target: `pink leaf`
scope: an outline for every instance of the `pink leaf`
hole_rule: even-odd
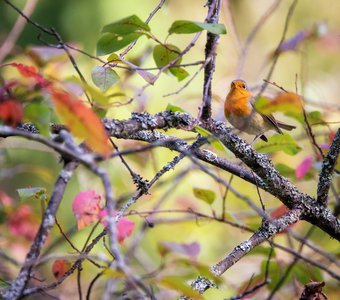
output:
[[[38,230],[38,225],[35,219],[31,209],[28,205],[24,204],[18,207],[17,207],[15,211],[9,216],[9,222],[8,220],[9,228],[10,232],[14,235],[19,235],[24,237],[27,239],[32,241],[34,239],[35,235]]]
[[[123,217],[119,219],[117,226],[117,234],[118,242],[121,243],[128,237],[130,236],[135,226],[135,223],[127,218],[125,217]],[[107,219],[106,221],[107,213],[107,209],[104,209],[99,213],[99,217],[103,220],[101,221],[104,227],[108,226],[107,225]],[[117,213],[118,212],[113,213],[116,215]]]
[[[100,206],[101,196],[97,194],[94,190],[87,190],[81,192],[77,194],[73,201],[72,206],[72,210],[77,220],[78,229],[81,229],[99,220],[99,216],[98,215],[101,209]]]
[[[196,242],[188,243],[181,243],[167,242],[163,242],[162,245],[169,250],[173,252],[179,253],[186,256],[188,256],[195,261],[200,251],[200,244]]]
[[[313,157],[311,156],[307,156],[298,166],[296,169],[295,174],[297,178],[298,179],[302,179],[312,167],[313,165]]]

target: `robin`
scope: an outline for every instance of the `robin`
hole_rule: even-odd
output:
[[[273,115],[265,115],[255,110],[254,103],[255,99],[248,89],[245,80],[238,79],[231,82],[231,87],[225,101],[224,108],[225,117],[235,128],[252,135],[256,135],[254,142],[259,138],[267,142],[268,140],[264,134],[267,130],[274,130],[278,133],[283,134],[281,128],[289,131],[297,127],[286,124],[275,119]]]

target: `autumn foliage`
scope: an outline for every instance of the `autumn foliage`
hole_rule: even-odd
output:
[[[40,24],[39,9],[45,13],[52,4],[33,1],[21,4],[6,0],[0,3],[0,16],[6,20],[0,31],[0,297],[8,300],[28,298],[95,299],[335,299],[339,293],[339,232],[340,142],[338,93],[336,79],[338,74],[340,45],[335,13],[323,2],[315,6],[297,1],[273,1],[271,5],[248,0],[242,1],[140,1],[131,7],[129,1],[91,4],[58,3],[50,24]],[[223,104],[231,83],[235,79],[245,79],[252,96],[246,108],[293,125],[294,130],[281,134],[268,130],[268,141],[254,140],[254,136],[232,127],[223,114]],[[90,17],[81,23],[78,19],[87,9]],[[10,13],[19,13],[17,21],[13,21]],[[16,32],[20,23],[26,29]],[[52,24],[60,14],[59,24]],[[104,15],[98,14],[105,5]]]

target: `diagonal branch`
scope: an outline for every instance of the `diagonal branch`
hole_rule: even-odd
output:
[[[251,145],[249,145],[237,136],[229,133],[223,122],[217,122],[212,120],[209,124],[204,124],[205,128],[218,137],[225,146],[234,153],[234,155],[240,159],[262,179],[266,185],[266,191],[279,199],[284,204],[291,209],[301,209],[302,211],[301,219],[308,221],[308,222],[317,226],[337,240],[340,240],[340,220],[335,217],[331,212],[322,205],[321,205],[314,199],[308,195],[300,192],[291,182],[284,177],[280,175],[274,167],[269,158],[264,154],[256,152]]]
[[[40,227],[36,236],[27,255],[24,263],[16,279],[12,283],[10,288],[4,293],[3,298],[7,300],[13,300],[21,298],[22,294],[32,275],[32,270],[36,263],[44,244],[55,221],[55,216],[64,193],[67,184],[78,164],[77,162],[70,162],[65,164],[64,168],[60,172],[59,176],[55,184],[54,190],[50,200],[43,216]]]
[[[302,214],[302,210],[295,209],[289,211],[283,216],[277,219],[271,221],[269,220],[264,221],[262,225],[259,230],[254,233],[248,240],[235,247],[233,251],[217,264],[211,267],[211,271],[214,275],[219,276],[223,274],[227,270],[253,249],[260,244],[279,233],[286,229],[286,228],[300,220]]]
[[[319,174],[319,182],[317,192],[317,201],[321,204],[325,206],[327,205],[328,195],[332,180],[332,174],[339,156],[340,150],[340,130],[339,128],[330,147],[330,149],[323,161],[321,170]]]

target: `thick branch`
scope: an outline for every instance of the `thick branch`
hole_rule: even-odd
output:
[[[340,130],[339,128],[330,147],[330,149],[323,161],[321,172],[319,174],[319,181],[317,193],[317,201],[322,205],[326,206],[327,204],[328,195],[329,189],[331,185],[332,179],[332,174],[336,164],[340,151]]]
[[[340,240],[340,222],[328,209],[316,202],[316,200],[306,194],[301,193],[290,181],[280,175],[276,170],[267,155],[256,152],[251,145],[246,143],[236,135],[230,133],[230,128],[226,127],[224,122],[217,122],[211,119],[209,122],[201,123],[195,119],[185,114],[166,111],[153,116],[148,114],[134,114],[130,120],[124,121],[106,121],[105,126],[111,135],[123,138],[139,139],[150,142],[157,142],[157,136],[150,137],[146,132],[138,137],[133,135],[139,130],[147,130],[162,129],[166,130],[172,127],[187,130],[193,131],[196,125],[200,125],[217,137],[230,150],[250,168],[261,180],[264,184],[263,188],[276,197],[290,209],[301,209],[303,212],[301,218],[317,226],[329,234],[335,239]],[[166,146],[171,149],[170,145]],[[122,124],[122,127],[117,124]]]
[[[218,137],[223,143],[230,150],[260,177],[264,182],[266,186],[266,191],[278,198],[284,204],[291,209],[301,209],[303,213],[302,212],[301,218],[317,226],[335,239],[340,240],[340,220],[335,217],[331,212],[322,205],[321,205],[314,199],[306,194],[301,193],[291,182],[277,172],[267,155],[256,152],[251,145],[249,145],[237,136],[229,133],[223,122],[213,122],[205,124],[205,128]]]
[[[151,143],[158,143],[161,141],[162,146],[181,152],[181,146],[186,144],[183,140],[172,137],[164,140],[164,135],[158,132],[153,132],[153,130],[158,129],[166,130],[170,128],[175,128],[190,131],[195,131],[195,126],[199,125],[209,131],[218,138],[230,150],[240,159],[257,175],[256,180],[257,185],[274,196],[291,209],[301,209],[303,212],[301,218],[317,226],[335,239],[340,240],[340,220],[335,217],[330,211],[311,197],[298,191],[298,189],[288,180],[280,175],[276,170],[267,155],[256,152],[251,145],[247,144],[240,138],[230,132],[230,128],[226,127],[224,122],[218,122],[211,119],[207,122],[202,123],[187,114],[175,112],[166,111],[152,115],[145,113],[136,113],[132,114],[132,118],[128,120],[104,120],[104,125],[111,136],[119,138],[141,140]],[[237,175],[251,182],[251,175],[242,176],[237,169],[234,167],[227,171],[233,172]],[[202,156],[197,158],[205,158],[206,162],[213,163],[201,151]]]

